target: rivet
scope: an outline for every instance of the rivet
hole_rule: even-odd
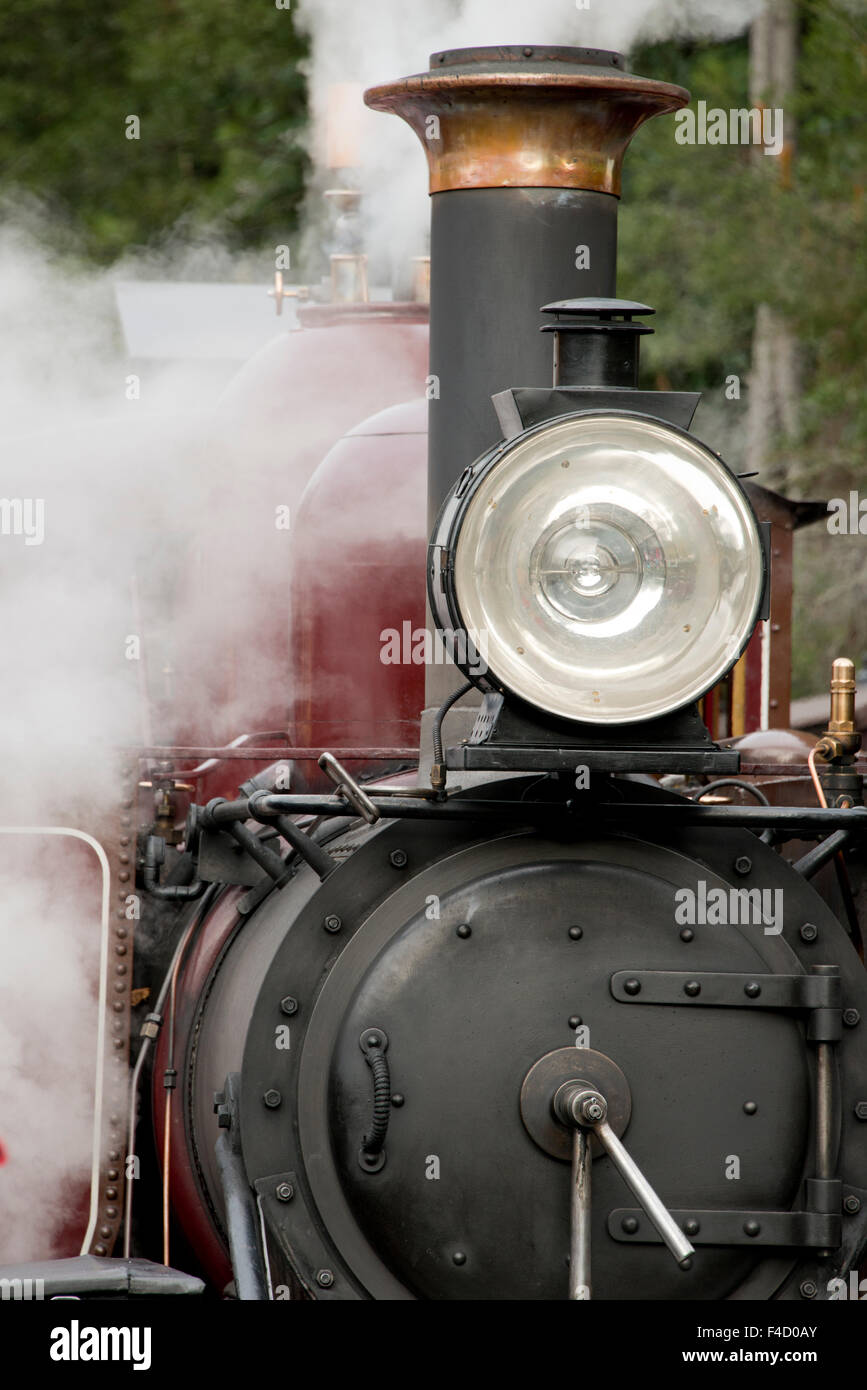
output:
[[[685,942],[691,942],[694,938],[695,933],[693,929],[689,927],[684,927],[680,933],[680,939]]]
[[[568,1025],[573,1031],[582,1026],[582,1017],[575,1015],[569,1017],[568,1021]]]
[[[464,923],[458,926],[456,930],[457,936],[462,939],[466,939],[470,937],[472,933],[471,927],[468,924]]]
[[[683,1228],[686,1235],[693,1236],[698,1234],[700,1230],[700,1223],[694,1219],[686,1221]]]
[[[99,1244],[94,1247],[94,1253],[98,1255],[105,1255],[107,1252],[106,1246]]]
[[[568,931],[569,938],[576,941],[583,937],[583,929],[579,926],[571,926]]]
[[[628,979],[624,984],[624,992],[632,997],[640,993],[641,985],[639,981],[635,979]]]
[[[760,996],[761,992],[761,986],[756,982],[750,982],[745,985],[744,991],[748,998],[756,998]]]
[[[458,1266],[462,1266],[466,1263],[467,1257],[463,1251],[455,1251],[452,1256],[453,1263]]]
[[[750,1237],[755,1237],[759,1235],[761,1230],[760,1223],[754,1220],[749,1220],[744,1223],[743,1228],[745,1234]]]
[[[637,1219],[633,1217],[626,1217],[621,1222],[621,1227],[624,1233],[629,1234],[635,1234],[639,1228],[639,1223]]]
[[[117,1197],[117,1189],[114,1187],[107,1187],[105,1191],[105,1195],[108,1200],[115,1200]]]
[[[684,983],[684,991],[687,996],[694,997],[700,994],[701,990],[701,985],[698,981],[692,980]]]
[[[391,1096],[391,1104],[396,1108],[401,1108],[405,1102],[405,1098],[401,1093],[396,1093]]]
[[[757,1113],[758,1107],[756,1101],[745,1101],[742,1108],[745,1114],[751,1116]]]

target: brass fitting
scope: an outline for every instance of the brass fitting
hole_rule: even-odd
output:
[[[857,768],[856,759],[862,740],[855,726],[855,699],[856,691],[853,662],[845,658],[839,658],[833,662],[830,692],[830,715],[827,727],[815,745],[814,754],[828,765],[817,782],[817,792],[820,783],[829,806],[850,806],[863,804],[863,792],[862,777]]]
[[[854,662],[846,658],[838,658],[833,662],[830,689],[830,715],[827,727],[816,746],[817,755],[828,761],[834,761],[854,756],[861,747],[861,734],[855,729],[855,700],[856,690]]]

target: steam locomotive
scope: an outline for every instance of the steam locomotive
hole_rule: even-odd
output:
[[[867,1237],[867,992],[858,921],[864,812],[852,662],[835,662],[828,727],[818,740],[772,729],[771,691],[787,684],[787,590],[773,575],[806,511],[743,480],[691,432],[696,393],[639,389],[639,349],[652,308],[615,297],[616,224],[623,153],[641,123],[689,102],[683,88],[629,74],[620,54],[570,48],[508,47],[434,53],[428,72],[369,90],[367,105],[407,120],[427,152],[432,196],[427,458],[423,401],[390,406],[337,443],[310,482],[296,524],[291,591],[292,710],[287,733],[226,748],[151,747],[131,755],[118,819],[101,1003],[106,1049],[87,1224],[79,1256],[0,1270],[65,1295],[212,1294],[246,1300],[830,1299],[862,1258]],[[404,659],[383,659],[396,636]]]

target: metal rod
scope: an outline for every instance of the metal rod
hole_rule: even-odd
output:
[[[137,747],[121,750],[141,758],[153,758],[172,762],[197,758],[223,760],[258,761],[271,760],[318,761],[322,754],[322,748],[296,747],[287,744],[282,746],[174,746],[170,745]],[[334,756],[342,760],[377,761],[418,761],[418,749],[414,747],[352,747],[332,749]]]
[[[591,1296],[591,1187],[592,1157],[590,1151],[590,1136],[586,1130],[576,1127],[573,1134],[573,1145],[571,1179],[571,1230],[569,1284],[569,1300],[589,1300]]]
[[[846,830],[840,830],[830,835],[817,846],[798,859],[792,866],[801,876],[809,879],[840,850],[848,843],[851,834]]]
[[[215,1145],[218,1170],[225,1200],[226,1222],[232,1267],[238,1299],[244,1301],[265,1301],[269,1297],[258,1237],[256,1208],[240,1155],[233,1152],[228,1136],[221,1131]]]
[[[373,790],[369,798],[382,818],[479,819],[502,818],[529,824],[542,820],[564,822],[616,825],[651,819],[654,823],[674,826],[711,825],[738,826],[748,828],[774,827],[784,832],[813,831],[818,834],[842,827],[855,827],[867,824],[867,807],[824,809],[811,807],[707,806],[689,803],[676,804],[644,803],[590,803],[585,808],[576,803],[524,802],[454,798],[439,802],[427,802],[400,796],[379,798]],[[326,796],[267,793],[259,803],[259,809],[269,815],[284,814],[345,815],[347,809],[345,800]],[[227,809],[242,803],[228,803],[214,819],[231,819]]]
[[[819,1042],[816,1049],[816,1105],[815,1110],[816,1132],[816,1177],[820,1179],[832,1179],[835,1175],[834,1171],[833,1118],[833,1098],[834,1094],[832,1070],[833,1057],[831,1044],[827,1042]]]
[[[261,843],[257,836],[239,821],[228,823],[227,829],[245,851],[275,882],[279,882],[286,877],[288,870],[280,856]]]
[[[688,1267],[688,1262],[694,1253],[694,1249],[605,1119],[593,1125],[593,1129],[617,1169],[665,1243],[681,1267]]]

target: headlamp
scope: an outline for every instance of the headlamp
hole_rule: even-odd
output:
[[[659,717],[700,697],[728,671],[747,643],[759,615],[765,580],[765,558],[758,522],[737,479],[713,452],[679,428],[650,417],[622,411],[594,411],[565,416],[536,427],[491,451],[463,476],[444,505],[431,544],[429,576],[432,610],[459,666],[483,688],[505,690],[552,716],[595,724],[622,724]]]

